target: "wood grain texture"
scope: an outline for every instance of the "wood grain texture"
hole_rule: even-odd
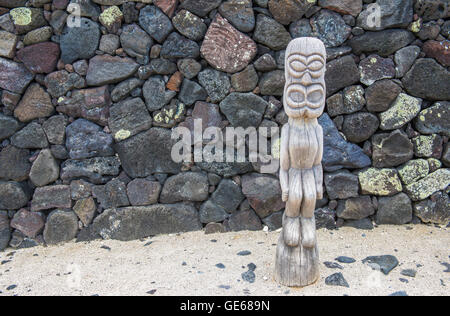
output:
[[[286,52],[286,85],[283,99],[285,111],[289,117],[289,122],[282,128],[280,155],[281,164],[280,173],[280,181],[283,199],[286,203],[285,213],[283,217],[283,229],[279,240],[276,254],[275,279],[280,283],[287,286],[298,287],[306,286],[316,282],[319,277],[319,257],[317,244],[314,212],[317,199],[321,199],[323,195],[323,172],[321,163],[323,155],[323,131],[317,119],[323,112],[325,104],[326,92],[325,82],[326,52],[324,45],[320,40],[313,38],[299,38],[292,41],[289,45]]]

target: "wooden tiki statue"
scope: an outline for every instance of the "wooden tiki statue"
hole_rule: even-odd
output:
[[[283,228],[278,244],[276,256],[276,280],[281,284],[288,286],[305,286],[316,282],[319,277],[319,263],[314,212],[317,199],[323,199],[323,172],[322,168],[323,144],[323,131],[317,119],[323,112],[326,98],[325,74],[326,68],[326,52],[324,44],[316,38],[299,38],[292,41],[287,48],[285,65],[286,83],[283,102],[285,111],[289,117],[288,123],[283,126],[281,134],[281,162],[280,177],[283,199],[286,203],[285,213],[283,217]]]

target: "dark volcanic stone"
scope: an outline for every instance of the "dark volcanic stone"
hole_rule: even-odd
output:
[[[114,155],[114,150],[112,149],[113,139],[111,135],[103,132],[101,127],[91,122],[84,119],[78,119],[66,128],[66,146],[69,151],[70,159],[83,159],[101,156],[110,156]]]
[[[27,204],[29,200],[29,188],[25,185],[20,183],[14,182],[8,182],[0,180],[0,209],[5,210],[15,210],[19,209]]]
[[[2,251],[7,248],[11,237],[10,225],[9,224],[9,219],[6,212],[0,212],[0,251]]]
[[[373,166],[380,168],[399,166],[413,158],[414,152],[414,148],[412,143],[404,132],[397,130],[389,134],[378,134],[374,136],[372,140],[373,146],[373,153],[372,157],[373,161]]]
[[[177,58],[194,58],[194,59],[198,57],[200,53],[200,49],[197,43],[184,37],[176,32],[171,34],[164,42],[161,52],[161,57],[170,59]]]
[[[441,133],[449,137],[450,137],[450,120],[448,119],[450,116],[450,102],[437,102],[432,106],[424,110],[419,114],[418,118],[415,122],[415,126],[418,131],[423,134],[430,134]]]
[[[377,55],[371,55],[360,62],[359,66],[361,77],[360,81],[367,86],[371,85],[377,81],[384,79],[391,79],[396,76],[396,72],[394,62],[389,58],[383,58]]]
[[[152,124],[152,120],[144,102],[139,97],[134,99],[128,99],[117,104],[110,109],[109,127],[116,141],[121,141],[137,134],[150,128]]]
[[[160,43],[164,42],[168,35],[172,32],[173,28],[171,21],[158,7],[150,5],[143,8],[140,12],[139,22],[142,28],[151,36]]]
[[[422,98],[433,100],[450,100],[450,72],[448,71],[432,59],[419,59],[413,66],[411,70],[406,74],[402,81],[405,88],[411,95]]]
[[[253,9],[251,0],[228,0],[223,3],[219,8],[220,14],[225,18],[235,27],[239,30],[243,32],[250,32],[254,29],[255,25],[255,17]]]
[[[315,36],[321,40],[322,40],[326,47],[336,47],[342,45],[347,39],[351,33],[351,27],[347,25],[342,17],[337,13],[332,11],[326,10],[322,10],[314,16],[311,21],[312,31]]]
[[[116,179],[109,182],[105,185],[93,186],[92,191],[93,197],[97,199],[103,209],[123,207],[124,206],[129,206],[130,204],[128,199],[126,186],[123,182],[118,179]]]
[[[76,236],[78,231],[78,218],[74,212],[70,211],[54,210],[56,211],[51,212],[47,219],[47,223],[46,223],[43,236],[46,243],[52,245],[61,243],[73,240]]]
[[[121,45],[127,54],[132,57],[137,58],[137,61],[141,64],[147,64],[149,60],[149,56],[150,49],[153,44],[153,42],[150,36],[136,24],[124,26],[121,34],[120,39]]]
[[[363,219],[374,214],[375,213],[375,209],[372,203],[370,196],[360,196],[362,197],[351,198],[347,200],[343,200],[339,201],[339,204],[337,210],[337,214],[339,218],[350,220],[358,220]]]
[[[199,16],[204,17],[210,12],[215,9],[218,8],[222,1],[223,0],[186,0],[182,2],[181,7]]]
[[[307,1],[283,0],[268,0],[268,6],[270,11],[277,21],[283,24],[287,25],[303,17],[303,15],[315,4]]]
[[[61,50],[61,58],[65,64],[69,64],[80,59],[88,59],[94,56],[99,44],[100,38],[100,29],[98,24],[86,18],[81,18],[81,27],[72,27],[66,26],[61,36],[60,44]]]
[[[161,189],[161,184],[156,181],[151,181],[143,179],[135,179],[127,185],[127,192],[130,203],[134,206],[145,206],[158,203],[159,196]]]
[[[412,33],[406,30],[396,29],[388,30],[377,32],[366,32],[365,34],[352,38],[348,43],[352,48],[354,53],[358,55],[362,53],[375,53],[383,57],[387,57],[414,41],[415,37]]]
[[[272,19],[262,14],[258,14],[256,26],[253,37],[255,41],[268,47],[274,50],[278,51],[286,48],[292,38],[283,25]]]
[[[414,214],[418,217],[425,223],[434,223],[440,225],[447,225],[450,221],[450,200],[448,194],[437,192],[431,198],[414,204]]]
[[[145,132],[141,133],[115,145],[116,152],[118,153],[124,169],[127,174],[133,178],[144,177],[148,176],[154,173],[170,173],[175,174],[181,171],[181,165],[173,161],[171,157],[171,151],[175,141],[171,139],[171,134],[170,130],[159,128],[152,128]]]
[[[317,229],[325,228],[330,230],[335,229],[337,228],[336,217],[336,211],[328,208],[320,208],[315,210],[316,228]]]
[[[39,84],[35,83],[30,85],[26,92],[24,96],[14,111],[14,115],[22,122],[28,122],[38,118],[46,117],[50,116],[54,112],[54,108],[51,102],[51,98]]]
[[[358,16],[357,25],[367,30],[376,31],[382,30],[387,28],[406,27],[413,21],[413,0],[377,0],[375,4],[379,5],[380,11],[375,11],[381,15],[375,18],[378,23],[374,23],[373,19],[374,13],[374,9],[371,7],[365,10]]]
[[[348,283],[345,279],[342,273],[337,273],[327,277],[325,280],[325,284],[331,286],[338,286],[345,287],[349,288],[350,287]]]
[[[201,48],[201,54],[212,66],[218,70],[230,73],[235,73],[245,68],[253,59],[257,52],[257,45],[251,38],[235,29],[227,20],[218,15],[217,15],[207,32]]]
[[[11,143],[15,146],[21,148],[36,149],[45,148],[48,146],[48,142],[45,133],[40,124],[36,122],[32,122],[19,131],[11,137]]]
[[[25,149],[20,149],[14,146],[9,145],[0,151],[0,179],[18,181],[23,181],[27,179],[31,166],[29,160],[30,152]]]
[[[367,167],[371,165],[371,161],[369,157],[365,155],[362,149],[358,146],[345,141],[339,132],[331,119],[327,114],[324,114],[318,119],[324,131],[324,156],[323,161],[324,169],[329,172],[335,171],[344,168],[357,169]]]
[[[108,84],[115,83],[122,81],[132,76],[137,70],[139,66],[134,60],[127,58],[121,58],[116,56],[102,55],[98,55],[90,60],[88,72],[86,78],[87,84],[91,86],[100,86]]]
[[[400,194],[390,197],[380,197],[378,200],[378,210],[376,216],[376,223],[380,225],[382,224],[401,225],[408,223],[412,221],[412,206],[411,201],[408,196],[404,193],[398,193]]]
[[[258,84],[262,95],[267,95],[282,96],[284,92],[285,80],[285,75],[284,71],[280,70],[276,70],[274,71],[265,73],[262,77]]]
[[[153,76],[146,81],[143,87],[143,93],[146,103],[147,107],[149,111],[155,111],[161,109],[166,103],[165,90],[166,92],[165,86],[165,82],[161,76]]]
[[[192,206],[185,204],[174,204],[170,205],[156,205],[145,207],[132,207],[107,210],[95,219],[90,229],[91,235],[105,239],[111,239],[123,241],[127,241],[139,239],[161,234],[165,234],[185,232],[201,230],[202,226],[199,220],[197,210]]]
[[[420,16],[426,21],[442,19],[450,17],[450,8],[447,0],[416,0],[415,3],[415,12]]]
[[[247,198],[250,204],[260,218],[264,218],[275,212],[279,211],[285,207],[285,203],[281,200],[281,188],[278,179],[269,176],[257,174],[252,174],[248,175],[245,175],[242,180],[242,189],[243,193]]]
[[[230,90],[231,86],[229,78],[227,74],[211,69],[206,69],[198,74],[198,78],[200,83],[206,90],[212,103],[217,103],[223,100],[228,94]]]
[[[357,262],[356,261],[356,260],[352,258],[344,256],[341,256],[335,259],[335,260],[341,263],[349,264]]]
[[[43,216],[39,213],[35,212],[30,212],[24,209],[16,212],[11,222],[11,227],[20,231],[26,236],[30,238],[34,238],[41,232],[44,227],[45,223]]]
[[[188,201],[197,202],[206,200],[208,197],[208,191],[209,187],[207,175],[204,173],[187,172],[176,175],[167,179],[162,190],[160,199],[161,203],[170,204],[184,201]]]
[[[246,128],[250,126],[254,126],[257,127],[261,123],[263,115],[268,105],[268,103],[263,99],[251,93],[243,94],[245,93],[232,93],[220,103],[220,108],[230,122],[233,126]]]
[[[67,209],[71,208],[72,204],[70,190],[70,186],[66,185],[55,185],[53,186],[40,187],[35,190],[33,197],[31,208],[32,211],[36,211],[47,210],[57,208]]]
[[[395,257],[391,255],[385,255],[383,256],[374,256],[368,257],[361,262],[365,263],[369,263],[367,264],[372,267],[372,269],[381,271],[382,272],[386,275],[388,275],[399,263],[396,257]]]
[[[330,96],[345,87],[350,86],[354,84],[359,83],[360,79],[360,74],[357,66],[354,60],[351,56],[346,56],[341,58],[334,60],[327,64],[327,69],[325,79],[327,87],[327,96]]]
[[[207,26],[202,19],[188,11],[182,9],[172,20],[174,27],[183,35],[192,40],[197,41],[202,40],[207,30]]]
[[[0,141],[2,141],[7,138],[8,138],[16,132],[20,127],[20,126],[19,122],[15,119],[11,117],[0,114]]]
[[[343,132],[348,140],[354,143],[360,143],[365,141],[371,137],[377,130],[379,126],[380,122],[377,116],[370,113],[361,112],[345,116],[343,127]]]
[[[324,181],[329,198],[333,200],[338,199],[345,199],[358,196],[359,186],[358,177],[346,170],[342,171],[338,171],[330,174],[325,174]]]
[[[400,86],[390,80],[382,80],[376,82],[372,85],[367,88],[365,94],[367,105],[367,109],[372,112],[383,112],[389,109],[393,102],[395,101],[402,90]]]
[[[60,53],[59,45],[55,43],[48,42],[44,42],[28,46],[20,50],[17,54],[18,59],[22,61],[29,70],[34,73],[50,73],[55,69]]]
[[[185,104],[187,105],[191,105],[198,101],[206,101],[206,100],[208,96],[208,92],[200,85],[194,81],[189,80],[184,78],[179,95],[179,100]]]
[[[22,64],[16,63],[8,59],[0,58],[0,88],[13,92],[18,93],[23,93],[28,84],[32,81],[34,77],[32,73]]]
[[[105,183],[109,180],[111,176],[117,176],[120,170],[119,169],[121,164],[119,158],[115,157],[98,157],[89,159],[81,160],[67,160],[62,164],[61,169],[61,179],[67,181],[77,179],[87,179],[91,182],[95,184]]]
[[[257,214],[253,210],[250,209],[246,210],[242,210],[231,215],[229,219],[224,224],[232,231],[242,231],[246,230],[253,231],[257,231],[262,229],[261,221]]]

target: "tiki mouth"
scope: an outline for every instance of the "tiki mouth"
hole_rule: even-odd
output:
[[[306,107],[312,109],[317,109],[321,107],[323,103],[325,96],[325,89],[323,85],[318,83],[316,83],[306,87],[302,85],[298,84],[293,84],[288,86],[285,92],[285,99],[286,103],[290,108],[295,109],[300,109]]]

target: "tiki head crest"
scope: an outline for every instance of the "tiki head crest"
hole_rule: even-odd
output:
[[[326,87],[325,83],[326,61],[326,50],[324,45],[320,39],[305,37],[291,41],[286,51],[285,67],[286,83],[284,93],[284,106],[286,114],[292,118],[317,118],[323,113],[326,99]]]

